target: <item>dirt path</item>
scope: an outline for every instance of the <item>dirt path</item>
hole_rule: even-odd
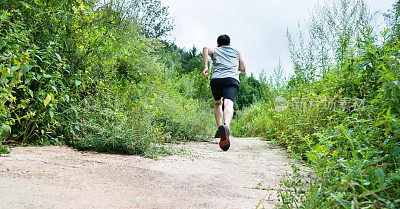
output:
[[[257,138],[232,138],[231,149],[227,152],[221,151],[216,141],[199,143],[194,142],[181,144],[177,146],[186,148],[191,153],[165,157],[155,160],[134,156],[113,155],[88,152],[80,152],[67,147],[21,147],[12,149],[11,155],[0,155],[0,208],[255,208],[259,201],[270,193],[272,198],[263,202],[264,208],[272,208],[278,201],[273,191],[269,192],[257,188],[258,183],[277,190],[282,176],[291,170],[289,165],[290,161],[283,150]]]

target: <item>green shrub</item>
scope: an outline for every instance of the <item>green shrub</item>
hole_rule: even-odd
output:
[[[9,154],[10,153],[10,149],[7,147],[2,145],[1,141],[0,143],[0,155],[1,153],[5,154]]]
[[[249,108],[239,113],[232,129],[240,135],[258,135],[274,141],[283,146],[296,157],[305,161],[308,166],[312,168],[315,173],[310,177],[303,176],[297,167],[282,183],[278,194],[282,200],[281,208],[400,208],[400,161],[400,112],[399,69],[400,63],[399,56],[400,44],[381,44],[380,45],[366,44],[359,48],[357,54],[348,54],[341,66],[334,68],[325,75],[325,79],[316,80],[306,85],[289,83],[300,88],[289,88],[290,92],[282,92],[290,102],[290,108],[282,112],[271,111],[269,105],[262,102],[254,104]],[[314,101],[323,101],[323,98],[336,98],[339,105],[342,98],[351,98],[350,108],[338,108],[331,110],[320,108]],[[296,108],[296,98],[306,102],[300,108]],[[365,100],[365,105],[355,105],[356,98]]]
[[[0,96],[0,103],[1,107],[0,112],[0,124],[11,127],[11,133],[8,138],[25,143],[41,143],[53,140],[57,140],[54,133],[55,127],[58,122],[55,116],[61,105],[65,107],[74,100],[78,88],[77,83],[81,83],[81,74],[78,72],[73,73],[69,71],[71,67],[67,62],[65,58],[60,51],[60,45],[52,40],[57,35],[47,30],[52,20],[46,19],[50,18],[44,10],[44,5],[40,6],[32,2],[24,2],[8,1],[1,11],[2,33],[7,35],[0,37],[1,47],[1,55],[2,62],[0,63],[1,73],[0,85],[1,89]],[[30,24],[25,21],[34,16],[34,20]],[[56,31],[61,28],[55,27]]]
[[[160,37],[171,29],[167,10],[157,1],[141,1],[141,8],[133,4],[129,7],[121,7],[120,2],[102,3],[90,0],[55,1],[29,0],[23,1],[8,0],[0,2],[0,32],[5,35],[0,36],[0,68],[0,125],[8,130],[0,132],[0,141],[14,141],[31,144],[60,144],[67,143],[79,149],[89,149],[106,152],[153,156],[172,153],[163,143],[172,140],[204,140],[209,133],[210,110],[197,98],[181,94],[173,87],[174,79],[168,77],[174,69],[163,64],[159,57],[169,53],[164,50],[160,40],[151,37]],[[150,10],[138,17],[131,14],[145,8],[162,12],[154,15]],[[155,24],[158,20],[162,20],[160,28],[145,29],[149,25]],[[193,85],[201,87],[203,83],[196,81]],[[198,96],[206,91],[197,91]]]
[[[231,125],[232,133],[236,136],[240,137],[259,136],[265,136],[267,132],[271,131],[271,127],[270,125],[272,122],[270,118],[273,114],[270,103],[264,102],[257,102],[252,104],[248,107],[246,107],[242,110],[238,110],[233,121]]]

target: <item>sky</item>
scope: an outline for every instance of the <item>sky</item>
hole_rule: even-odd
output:
[[[191,49],[194,45],[200,52],[204,46],[215,48],[217,37],[222,34],[228,34],[231,39],[231,45],[238,49],[241,53],[246,66],[248,76],[252,73],[258,78],[259,73],[264,69],[268,77],[273,74],[273,70],[278,64],[280,59],[284,71],[284,75],[288,76],[292,74],[292,66],[287,49],[286,29],[292,32],[297,32],[297,23],[306,20],[314,6],[320,4],[325,0],[160,0],[164,5],[169,7],[170,16],[175,19],[174,24],[174,30],[168,39],[174,41],[178,46],[187,49]],[[377,24],[383,26],[383,17],[382,13],[390,9],[395,0],[365,0],[371,11],[378,12],[377,17]]]

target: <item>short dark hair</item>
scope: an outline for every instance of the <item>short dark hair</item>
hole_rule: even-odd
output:
[[[230,45],[230,37],[227,35],[220,35],[217,40],[217,43],[221,46],[226,45]]]

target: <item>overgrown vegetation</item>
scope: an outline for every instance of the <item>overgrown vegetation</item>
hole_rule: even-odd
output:
[[[162,40],[172,29],[172,22],[167,9],[159,1],[136,0],[126,5],[120,1],[72,0],[65,1],[45,0],[6,0],[0,2],[0,153],[9,153],[9,144],[67,144],[79,149],[87,149],[113,153],[136,154],[154,157],[172,152],[164,143],[179,140],[205,140],[213,134],[214,120],[212,113],[213,99],[206,79],[201,79],[202,59],[196,48],[186,51]],[[313,178],[304,178],[295,167],[293,175],[282,182],[280,193],[283,208],[400,208],[400,167],[399,121],[400,108],[399,59],[400,55],[399,22],[400,1],[396,1],[391,11],[386,16],[389,28],[378,32],[373,25],[374,17],[362,0],[338,0],[315,8],[305,28],[299,24],[300,32],[295,37],[288,32],[288,46],[294,68],[294,75],[287,80],[282,78],[282,66],[276,66],[274,78],[240,75],[240,91],[235,105],[239,111],[231,127],[234,136],[262,136],[275,141],[299,158],[306,161],[316,174]],[[276,111],[278,106],[283,106],[283,111]]]
[[[373,26],[373,16],[362,0],[338,0],[315,8],[305,30],[296,36],[288,33],[289,49],[294,66],[294,75],[278,87],[275,82],[268,81],[263,85],[276,97],[280,94],[284,99],[273,101],[263,100],[254,104],[240,112],[232,128],[235,135],[248,136],[263,136],[284,146],[295,156],[305,161],[315,172],[315,176],[308,178],[301,175],[297,167],[295,173],[283,181],[279,192],[282,202],[281,208],[400,208],[400,146],[399,142],[400,132],[400,108],[399,59],[400,51],[398,33],[399,0],[395,4],[388,16],[389,28],[378,32]],[[281,112],[274,110],[280,106],[289,108]]]
[[[173,51],[162,39],[172,28],[172,20],[168,15],[168,8],[161,5],[160,1],[136,1],[126,6],[119,1],[105,2],[93,0],[45,1],[39,0],[7,0],[0,3],[0,43],[1,74],[0,85],[0,125],[0,141],[4,144],[16,143],[31,144],[68,144],[79,149],[88,149],[106,152],[154,156],[172,152],[162,144],[175,140],[205,140],[211,135],[212,111],[208,106],[207,99],[210,95],[204,95],[204,99],[198,99],[193,94],[190,98],[180,89],[192,89],[198,92],[207,84],[203,83],[193,86],[191,82],[197,82],[195,77],[185,77],[181,71],[173,67],[187,60],[183,57],[187,52],[183,50]],[[182,66],[185,72],[194,71],[188,66]],[[2,152],[8,152],[8,148],[2,147]]]

